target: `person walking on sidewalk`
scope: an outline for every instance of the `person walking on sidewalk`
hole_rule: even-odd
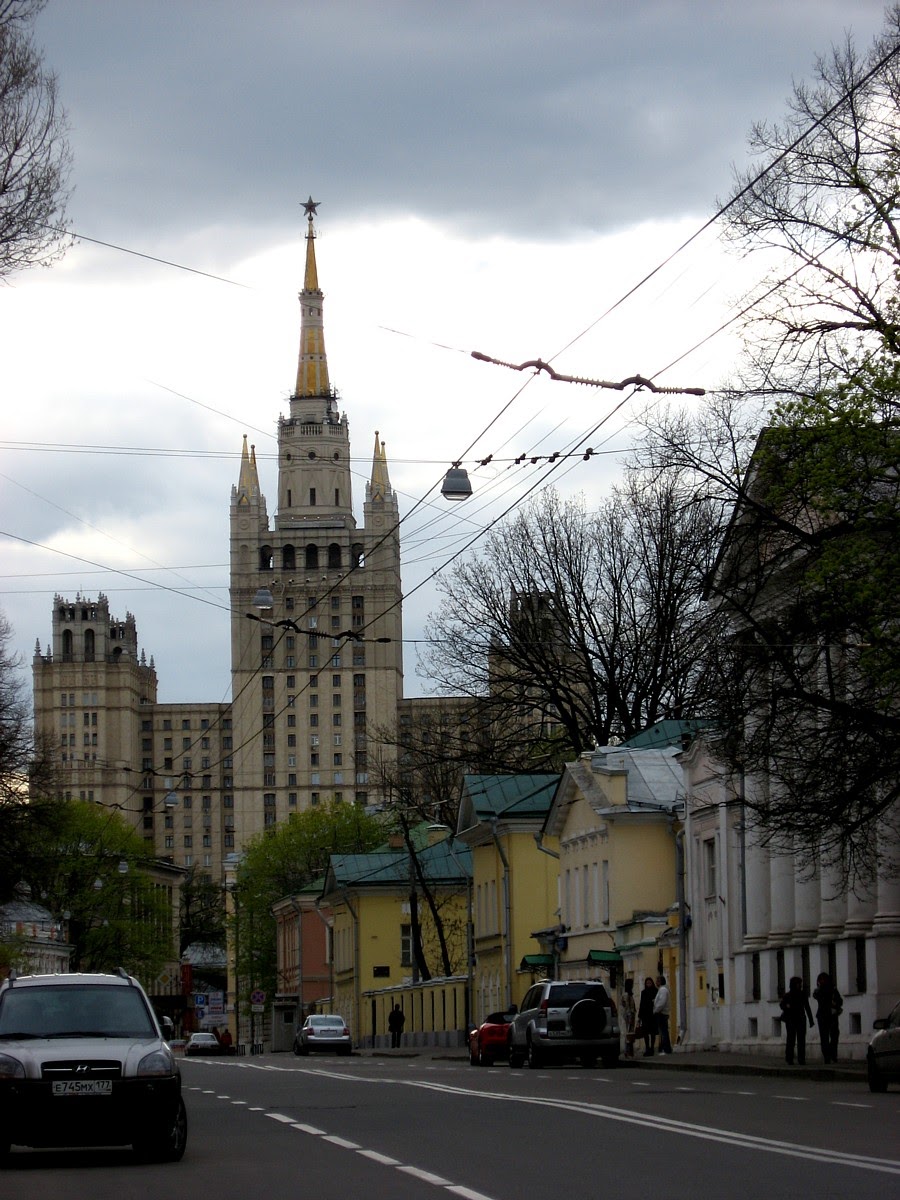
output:
[[[633,993],[633,980],[629,979],[624,981],[621,1003],[622,1022],[624,1026],[625,1036],[625,1058],[634,1058],[634,1051],[635,1033],[637,1010],[635,999]]]
[[[660,1041],[660,1053],[668,1055],[672,1053],[669,1031],[669,1017],[670,995],[665,976],[659,975],[656,980],[657,990],[653,1003],[653,1010],[657,1024],[657,1031]]]
[[[638,1010],[638,1021],[645,1045],[644,1056],[653,1056],[656,1038],[656,1021],[653,1004],[657,989],[652,978],[647,977],[640,995]]]
[[[405,1022],[405,1015],[399,1005],[395,1004],[391,1010],[388,1017],[388,1027],[391,1037],[391,1048],[399,1048],[401,1043],[401,1037]]]
[[[827,1064],[836,1062],[839,1036],[839,1017],[843,1009],[842,999],[829,974],[824,972],[817,977],[817,985],[812,996],[817,1002],[816,1022],[819,1030],[824,1061]]]
[[[807,1021],[810,1029],[813,1025],[813,1020],[808,993],[801,978],[795,976],[790,979],[788,989],[781,998],[780,1006],[786,1031],[786,1062],[790,1065],[794,1063],[795,1045],[798,1065],[805,1065],[805,1048]]]

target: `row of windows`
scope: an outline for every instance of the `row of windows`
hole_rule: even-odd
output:
[[[312,542],[301,548],[296,548],[292,545],[285,545],[281,551],[281,569],[288,571],[296,570],[300,559],[307,570],[319,569],[320,565],[333,569],[341,568],[344,564],[344,556],[341,546],[337,543],[331,543],[326,547],[321,548]],[[259,571],[274,571],[276,557],[275,550],[270,545],[264,545],[259,548]],[[363,566],[364,550],[363,544],[355,543],[350,547],[349,560],[351,567]],[[309,506],[316,506],[316,489],[309,490]],[[336,492],[335,504],[339,503]]]
[[[98,692],[89,692],[82,693],[82,707],[95,707],[98,703]],[[61,707],[75,707],[75,693],[60,693],[60,703]]]
[[[222,730],[229,731],[232,729],[232,719],[226,717],[217,723]],[[152,720],[148,719],[144,719],[141,724],[142,732],[151,732],[153,727]],[[162,719],[162,727],[163,731],[171,731],[173,726],[171,717]],[[199,722],[199,730],[204,731],[210,728],[210,720],[207,718],[201,718]],[[190,730],[192,727],[191,718],[183,718],[181,721],[181,730]]]

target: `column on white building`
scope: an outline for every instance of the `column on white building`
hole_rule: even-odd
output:
[[[839,866],[827,865],[821,869],[820,878],[821,907],[818,934],[820,940],[832,941],[842,934],[847,913],[846,885]]]
[[[818,870],[804,870],[795,875],[794,888],[794,921],[793,942],[803,944],[811,942],[817,935],[820,922],[820,907],[821,891]]]
[[[795,884],[795,870],[793,858],[786,854],[776,854],[772,853],[770,863],[770,943],[778,945],[792,941],[795,922],[795,906],[794,902]]]
[[[744,939],[744,949],[754,949],[767,945],[770,925],[770,857],[768,850],[760,844],[760,835],[754,824],[752,813],[745,808],[743,818],[743,855],[744,887],[746,906],[746,929]],[[748,790],[753,785],[748,781]]]
[[[877,905],[873,923],[873,930],[882,933],[900,933],[900,843],[895,832],[898,822],[897,806],[891,815],[890,825],[885,825],[879,836],[879,855],[880,859],[877,886]]]

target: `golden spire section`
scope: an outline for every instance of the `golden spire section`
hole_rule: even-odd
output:
[[[324,339],[323,316],[323,293],[319,287],[316,262],[314,218],[318,204],[310,198],[304,206],[307,215],[308,227],[306,235],[306,259],[303,289],[299,296],[301,307],[301,339],[295,394],[299,397],[325,397],[331,395]]]
[[[255,452],[255,445],[248,450],[247,435],[244,435],[241,456],[241,464],[237,490],[239,503],[248,503],[252,500],[259,498],[260,492]]]
[[[372,471],[369,495],[369,500],[385,500],[390,492],[390,485],[384,441],[379,441],[379,434],[376,430]]]

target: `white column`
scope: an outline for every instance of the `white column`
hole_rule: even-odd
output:
[[[843,932],[847,912],[846,887],[839,868],[834,866],[827,866],[822,869],[820,877],[821,907],[818,935],[821,940],[832,941]]]
[[[753,949],[767,945],[770,922],[770,852],[759,843],[759,833],[754,825],[752,813],[746,808],[743,815],[744,830],[742,834],[744,885],[746,904],[746,929],[744,939],[744,948]]]
[[[793,941],[799,943],[808,943],[816,937],[820,921],[820,882],[817,871],[796,876],[794,883],[794,899],[795,919]]]
[[[900,842],[895,831],[898,824],[898,810],[900,806],[896,806],[889,816],[889,823],[884,826],[879,837],[879,850],[880,860],[877,887],[877,907],[872,928],[880,933],[900,933]]]
[[[786,854],[773,854],[770,863],[770,943],[776,945],[782,945],[790,941],[793,935],[795,914],[794,905],[794,859]]]

